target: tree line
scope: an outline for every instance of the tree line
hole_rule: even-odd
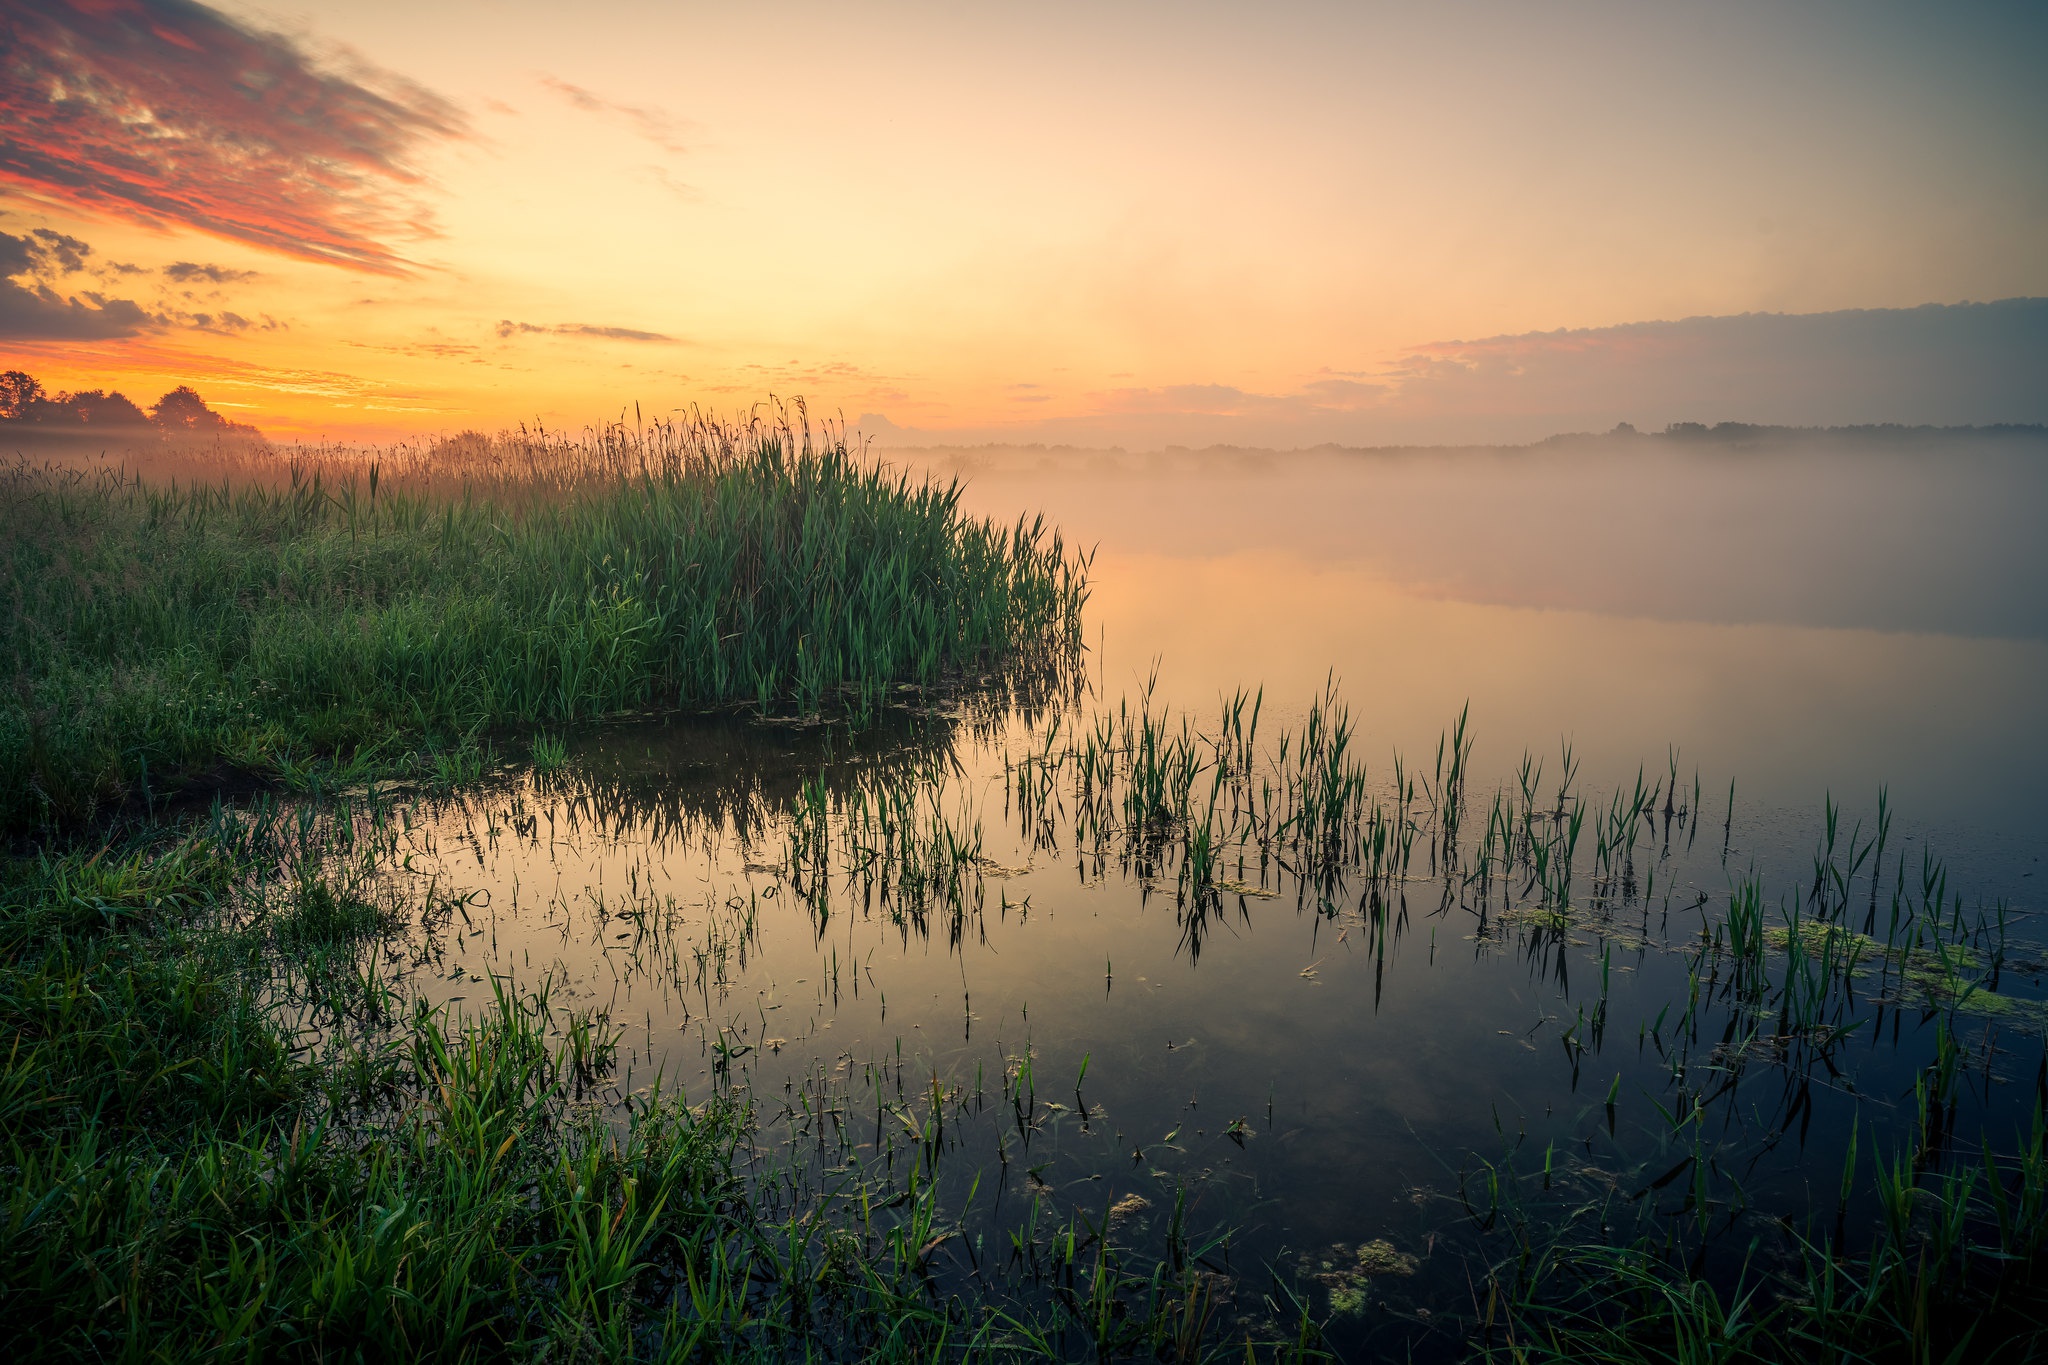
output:
[[[120,392],[97,389],[49,394],[35,377],[18,370],[0,371],[0,424],[27,425],[60,429],[127,427],[154,428],[169,432],[257,435],[255,427],[230,421],[211,409],[190,385],[179,385],[163,395],[146,411]]]

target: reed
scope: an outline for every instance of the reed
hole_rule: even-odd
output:
[[[932,687],[964,671],[1052,664],[1077,649],[1087,564],[1039,521],[1001,527],[962,515],[956,485],[914,481],[862,457],[838,432],[787,419],[728,423],[705,418],[563,438],[521,433],[373,460],[320,451],[274,467],[243,465],[220,478],[148,483],[114,466],[85,472],[19,464],[0,475],[0,663],[13,677],[0,711],[0,829],[78,822],[106,805],[235,774],[277,778],[415,763],[450,785],[476,776],[477,736],[646,711],[730,705],[876,715],[900,686]]]

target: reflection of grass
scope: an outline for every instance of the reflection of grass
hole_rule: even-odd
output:
[[[637,1090],[615,1122],[579,1100],[617,1065],[617,1028],[596,1012],[553,1008],[546,989],[525,996],[500,983],[480,1015],[395,1009],[366,952],[351,985],[334,959],[379,923],[374,908],[304,870],[268,926],[281,953],[266,952],[259,914],[276,868],[320,864],[288,820],[252,828],[228,817],[203,837],[189,833],[123,852],[15,863],[0,896],[0,1033],[0,1141],[14,1156],[0,1204],[0,1313],[12,1337],[53,1358],[98,1357],[122,1343],[204,1340],[246,1359],[947,1358],[964,1332],[991,1349],[1054,1358],[1062,1327],[958,1310],[931,1296],[928,1261],[955,1234],[913,1168],[910,1200],[805,1205],[749,1194],[751,1108],[730,1098],[687,1107],[679,1094]],[[1132,1283],[1081,1236],[1078,1222],[1063,1226],[1066,1277],[1093,1276],[1109,1341],[1129,1345],[1176,1330],[1182,1311],[1207,1313],[1197,1273]],[[1110,1291],[1153,1295],[1141,1321],[1108,1314]],[[327,1043],[309,1054],[289,1019],[322,1021]],[[297,949],[316,943],[333,950],[319,972],[300,971]]]
[[[1022,834],[1047,853],[1071,837],[1084,873],[1114,857],[1136,878],[1174,879],[1191,956],[1216,897],[1257,886],[1364,929],[1376,966],[1414,897],[1413,852],[1426,858],[1437,912],[1475,915],[1474,942],[1507,944],[1554,976],[1567,997],[1551,1022],[1581,1097],[1581,1063],[1611,1046],[1610,990],[1627,960],[1668,946],[1685,964],[1685,991],[1629,1031],[1654,1080],[1625,1089],[1619,1069],[1574,1132],[1588,1152],[1603,1136],[1623,1158],[1642,1134],[1621,1135],[1622,1112],[1648,1127],[1660,1164],[1588,1192],[1554,1144],[1543,1153],[1543,1211],[1512,1216],[1510,1255],[1492,1268],[1477,1326],[1506,1359],[1785,1359],[1813,1344],[1837,1358],[1886,1357],[1887,1331],[1900,1330],[1923,1358],[1942,1358],[1984,1314],[2005,1343],[2043,1340],[2032,1262],[2048,1245],[2048,1138],[2028,1125],[2021,1091],[1966,1104],[1969,1066],[1981,1065],[1984,1091],[2000,1051],[2030,1056],[2048,1010],[1995,991],[2008,962],[2004,905],[1966,911],[1937,858],[1886,866],[1890,803],[1881,793],[1875,832],[1847,826],[1830,798],[1810,891],[1772,900],[1755,872],[1737,878],[1719,914],[1699,894],[1700,931],[1672,942],[1671,844],[1691,842],[1703,784],[1681,781],[1674,752],[1661,778],[1617,791],[1602,810],[1579,791],[1569,745],[1552,782],[1526,757],[1515,790],[1494,795],[1484,825],[1461,838],[1466,717],[1446,732],[1435,768],[1409,776],[1397,755],[1389,800],[1366,787],[1343,706],[1330,694],[1310,707],[1306,725],[1263,748],[1255,742],[1256,699],[1228,699],[1212,728],[1164,715],[1145,696],[1102,711],[1090,728],[1045,730],[1009,761],[1009,788]],[[1933,1062],[1906,1077],[1911,1108],[1882,1131],[1901,1144],[1907,1205],[1927,1212],[1895,1223],[1863,1260],[1871,1216],[1897,1200],[1898,1178],[1857,1172],[1853,1146],[1842,1170],[1841,1221],[1798,1225],[1796,1209],[1771,1199],[1772,1230],[1793,1237],[1804,1272],[1780,1262],[1731,1300],[1722,1249],[1764,1223],[1747,1171],[1797,1132],[1803,1165],[1830,1181],[1838,1154],[1805,1139],[1817,1109],[1859,1102],[1858,1050],[1885,1043],[1907,1069],[1932,1036]],[[1328,1256],[1295,1262],[1338,1319],[1368,1315],[1386,1296],[1367,1287],[1398,1255],[1380,1243],[1380,1267]],[[1489,1194],[1469,1202],[1479,1247],[1498,1234],[1518,1178],[1488,1167]],[[1969,1014],[2015,1025],[1968,1059],[1956,1027]],[[1575,875],[1585,814],[1594,816],[1589,883]],[[1598,1210],[1601,1246],[1573,1241],[1588,1210]],[[1917,1014],[1926,1028],[1901,1047],[1901,1024]],[[1549,1336],[1551,1346],[1532,1350],[1527,1329]]]
[[[429,755],[427,776],[446,786],[470,776],[465,738],[487,727],[569,721],[647,709],[738,702],[872,712],[893,686],[1068,645],[1077,637],[1083,565],[1039,526],[998,527],[961,516],[954,488],[893,478],[805,427],[703,423],[604,433],[578,444],[525,438],[463,446],[400,466],[298,465],[239,483],[150,485],[18,466],[0,478],[0,646],[16,679],[0,706],[0,828],[86,815],[97,806],[220,769],[306,780],[354,755],[410,745]]]

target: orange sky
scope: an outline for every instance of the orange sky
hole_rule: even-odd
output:
[[[162,0],[23,3],[0,145],[1,229],[38,252],[0,331],[0,360],[62,388],[111,383],[144,400],[181,381],[274,434],[372,436],[532,421],[576,426],[631,406],[737,405],[775,392],[940,438],[1268,440],[1473,435],[1460,413],[1407,396],[1419,358],[1471,364],[1449,341],[1707,315],[1876,309],[2048,294],[2048,26],[2024,7],[1975,7],[1930,18],[1879,6],[913,6],[322,3],[230,4],[216,13]],[[74,271],[37,228],[91,247]],[[123,329],[107,301],[129,300],[147,320]]]

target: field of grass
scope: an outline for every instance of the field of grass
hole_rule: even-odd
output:
[[[955,487],[895,477],[806,425],[696,421],[562,439],[540,436],[464,440],[382,461],[315,454],[269,469],[248,455],[233,470],[137,480],[116,467],[80,471],[22,464],[0,474],[0,628],[0,830],[19,831],[86,819],[110,804],[158,798],[195,778],[347,776],[439,762],[459,775],[495,730],[726,704],[870,714],[900,687],[1049,656],[1077,642],[1086,564],[1041,525],[992,526],[960,515]]]

